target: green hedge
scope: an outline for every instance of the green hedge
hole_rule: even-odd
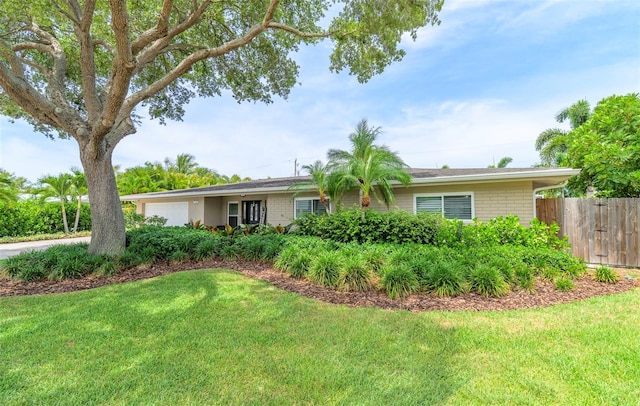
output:
[[[521,225],[517,216],[498,217],[487,222],[475,221],[469,224],[464,224],[458,220],[448,220],[436,215],[428,213],[413,214],[405,211],[380,212],[373,210],[363,212],[359,209],[341,211],[330,216],[309,214],[297,219],[295,233],[299,235],[319,237],[337,242],[380,243],[406,244],[411,243],[453,247],[511,245],[542,248],[564,249],[568,247],[567,238],[561,239],[557,238],[558,226],[554,224],[549,226],[534,218],[529,227]]]
[[[341,242],[376,243],[405,243],[436,244],[439,238],[438,234],[441,226],[444,221],[440,216],[428,213],[420,213],[416,215],[405,211],[380,212],[373,210],[367,210],[363,213],[360,209],[353,209],[338,212],[329,216],[323,215],[305,215],[296,221],[296,233],[301,235],[314,236]]]
[[[41,234],[51,234],[64,232],[60,203],[41,203],[31,200],[8,205],[0,202],[0,237],[17,237]],[[91,220],[90,209],[88,205],[82,205],[78,231],[89,231],[91,228]],[[76,205],[68,202],[65,206],[67,214],[68,225],[70,230],[72,229],[74,224],[76,211]]]

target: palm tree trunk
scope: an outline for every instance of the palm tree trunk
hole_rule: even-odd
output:
[[[61,200],[61,207],[63,222],[64,232],[65,234],[69,234],[69,231],[67,217],[66,213],[65,204],[64,200]]]
[[[77,208],[74,225],[73,232],[74,233],[76,233],[78,228],[80,218],[81,208],[81,196],[78,196],[78,201]]]

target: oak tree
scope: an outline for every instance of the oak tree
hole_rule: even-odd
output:
[[[330,38],[333,45],[330,67],[332,71],[348,70],[362,82],[379,73],[392,62],[402,59],[404,52],[399,45],[406,34],[415,39],[419,27],[437,23],[443,0],[109,0],[0,0],[0,113],[15,119],[25,119],[37,130],[51,137],[73,138],[78,144],[80,157],[87,181],[92,220],[91,253],[118,254],[124,250],[125,228],[112,163],[113,150],[123,138],[135,133],[140,106],[146,108],[150,117],[161,121],[182,118],[185,104],[193,97],[219,96],[229,91],[235,99],[268,102],[275,96],[286,97],[295,84],[299,68],[291,55],[303,45]]]

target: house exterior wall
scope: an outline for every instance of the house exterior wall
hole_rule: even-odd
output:
[[[493,218],[510,214],[517,215],[523,225],[528,225],[534,216],[533,199],[533,186],[531,181],[512,181],[508,182],[474,183],[453,185],[398,187],[394,190],[396,201],[389,209],[399,209],[413,212],[415,195],[429,193],[441,193],[472,192],[474,197],[474,215],[481,221],[487,221]],[[242,210],[242,201],[249,200],[261,200],[263,207],[266,207],[267,223],[274,225],[288,225],[294,220],[294,201],[290,192],[280,192],[278,193],[251,195],[232,195],[220,197],[188,197],[146,200],[152,203],[189,201],[189,220],[194,221],[199,220],[208,225],[221,225],[227,223],[228,202],[238,202],[240,211]],[[359,207],[359,192],[355,190],[343,195],[342,208]],[[380,204],[372,197],[371,209],[386,211],[386,206]],[[140,200],[137,206],[137,212],[143,214],[145,200]],[[318,197],[313,193],[303,193],[296,197]],[[332,210],[336,210],[335,202],[331,202]]]
[[[517,215],[522,225],[528,225],[534,217],[533,200],[533,186],[531,181],[518,181],[516,182],[488,183],[440,186],[429,186],[405,188],[398,188],[395,192],[396,201],[395,205],[402,210],[414,212],[414,195],[422,193],[437,193],[472,192],[474,196],[475,217],[481,221],[487,221],[498,216]]]
[[[294,217],[294,202],[292,199],[292,193],[280,193],[278,194],[269,194],[267,202],[267,222],[270,224],[275,226],[280,225],[286,226],[292,222]]]
[[[223,207],[223,197],[204,197],[204,213],[202,219],[204,224],[209,225],[219,225],[224,224],[223,217],[226,212],[226,208]]]

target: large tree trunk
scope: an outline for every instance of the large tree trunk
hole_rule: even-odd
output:
[[[87,149],[80,147],[80,153],[81,159],[87,182],[90,207],[92,228],[89,249],[89,254],[107,254],[112,256],[121,254],[125,248],[125,222],[116,184],[115,174],[112,165],[112,149],[107,149],[98,154],[85,152]]]

